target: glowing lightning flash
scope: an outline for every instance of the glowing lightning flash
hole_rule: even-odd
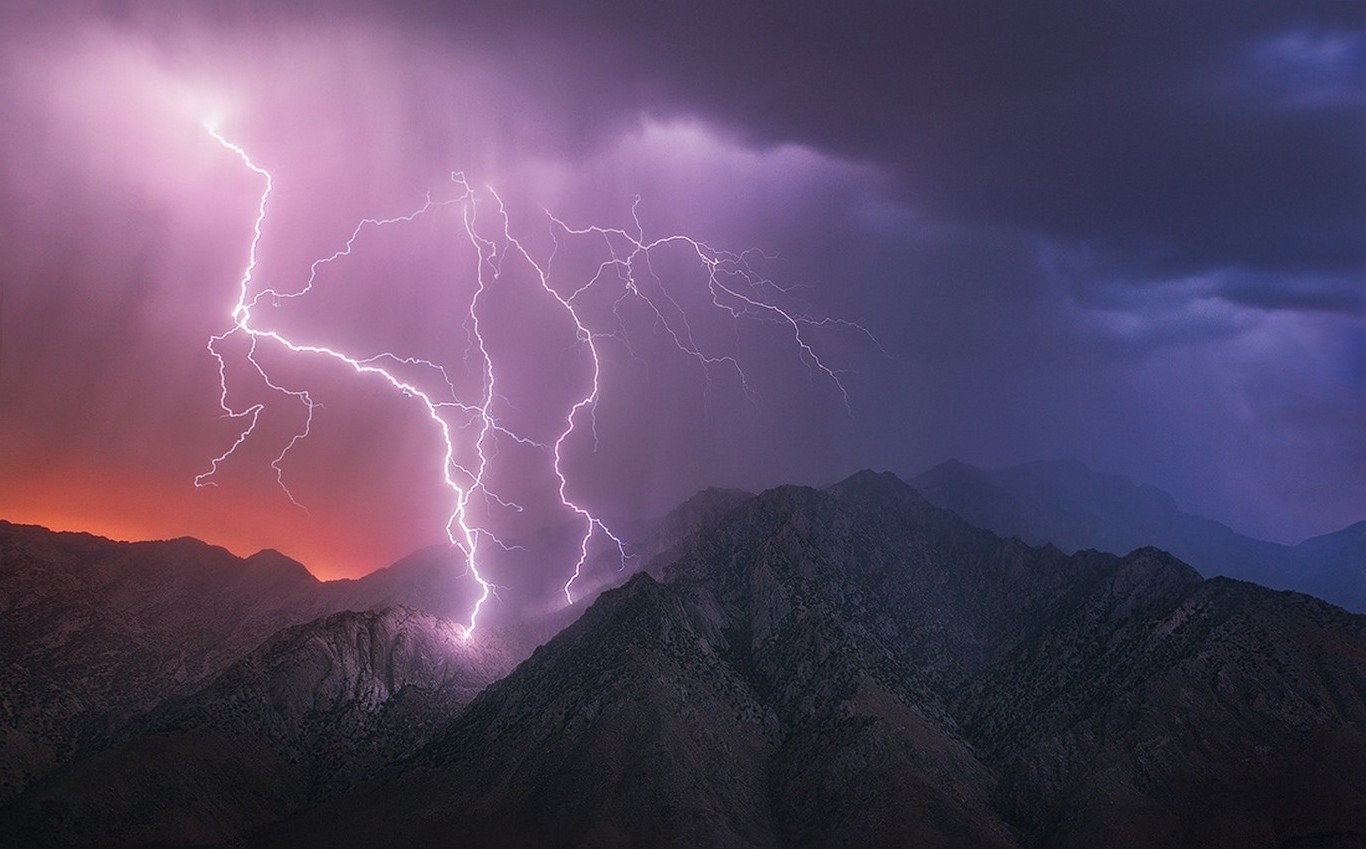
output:
[[[255,354],[263,343],[297,354],[327,357],[362,375],[373,375],[420,406],[442,439],[441,478],[450,495],[451,510],[445,529],[450,544],[461,551],[469,574],[480,590],[462,634],[472,636],[481,610],[495,587],[478,569],[480,540],[508,548],[492,531],[475,523],[469,502],[477,493],[505,508],[521,508],[494,493],[488,478],[495,455],[492,441],[504,437],[547,453],[561,505],[582,523],[577,559],[562,591],[568,603],[574,603],[573,588],[588,561],[592,539],[600,533],[616,548],[624,567],[628,557],[625,544],[600,518],[573,498],[565,463],[569,443],[583,427],[591,428],[596,443],[595,409],[601,395],[603,371],[599,340],[608,336],[625,342],[628,335],[621,307],[629,299],[642,303],[669,340],[710,375],[715,367],[732,370],[751,399],[755,394],[736,354],[706,352],[697,340],[686,312],[651,267],[651,254],[666,246],[685,248],[705,270],[711,305],[735,322],[743,318],[774,322],[787,328],[803,362],[835,384],[848,410],[850,398],[838,372],[824,362],[806,337],[809,327],[844,325],[871,337],[862,326],[837,319],[815,319],[790,311],[765,298],[765,289],[786,292],[753,271],[745,256],[715,250],[685,235],[646,241],[634,205],[635,234],[616,228],[572,228],[547,212],[554,246],[548,259],[539,263],[513,233],[501,196],[488,189],[501,224],[495,237],[482,236],[476,212],[482,202],[461,173],[450,175],[459,192],[455,198],[427,202],[407,216],[361,220],[341,249],[312,263],[308,280],[295,292],[265,288],[253,293],[260,246],[273,187],[272,173],[256,164],[244,149],[219,133],[216,121],[203,122],[208,134],[265,182],[257,207],[248,255],[231,313],[232,327],[210,338],[206,347],[218,364],[220,405],[225,417],[242,423],[242,430],[194,481],[197,487],[212,486],[219,468],[254,436],[266,406],[262,401],[239,408],[230,402],[228,360],[222,346],[232,337],[246,337],[247,361],[271,392],[290,398],[305,409],[304,421],[271,463],[278,484],[292,503],[302,507],[286,485],[283,466],[290,451],[309,436],[318,404],[307,390],[288,387],[274,380]],[[265,299],[270,303],[299,298],[312,290],[323,267],[350,255],[362,230],[411,222],[438,207],[460,206],[465,237],[477,252],[477,271],[466,323],[481,379],[478,400],[461,402],[446,369],[438,363],[388,352],[362,357],[319,344],[298,342],[253,322],[253,309]],[[531,267],[540,288],[566,315],[591,365],[589,387],[565,409],[555,441],[542,443],[518,434],[495,417],[494,406],[499,399],[497,372],[481,327],[481,303],[511,254]],[[585,283],[564,291],[552,283],[551,266],[562,236],[600,238],[608,254]],[[593,331],[578,302],[582,295],[595,288],[620,287],[611,304],[619,332]],[[440,377],[440,390],[426,389],[399,376],[392,366],[418,366]],[[461,418],[460,431],[469,431],[469,461],[462,461],[451,418]]]

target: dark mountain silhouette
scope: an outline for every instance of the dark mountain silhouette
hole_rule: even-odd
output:
[[[1050,543],[1069,553],[1089,548],[1121,554],[1149,544],[1170,552],[1209,576],[1224,576],[1315,595],[1357,612],[1366,612],[1366,522],[1290,547],[1245,536],[1218,522],[1180,510],[1171,495],[1152,486],[1135,484],[1123,476],[1095,473],[1079,462],[1035,462],[999,469],[981,469],[952,459],[909,480],[911,484],[935,505],[955,512],[972,524],[1034,544]]]
[[[481,689],[511,668],[510,659],[485,641],[463,639],[456,623],[403,607],[368,613],[342,612],[283,630],[191,696],[170,699],[120,731],[111,746],[39,781],[10,815],[9,845],[41,846],[211,844],[227,840],[332,795],[418,748]]]
[[[700,534],[662,579],[638,574],[478,698],[434,741],[383,780],[263,831],[251,843],[263,846],[326,846],[346,838],[371,846],[450,844],[490,846],[1329,846],[1366,842],[1366,620],[1314,599],[1223,579],[1207,581],[1175,558],[1151,547],[1123,556],[1032,547],[972,528],[891,477],[862,473],[827,491],[782,487],[752,499]]]
[[[388,568],[356,581],[320,582],[298,563],[275,552],[262,552],[245,559],[193,539],[123,544],[85,534],[63,533],[0,522],[0,694],[0,804],[9,801],[39,778],[82,753],[108,746],[112,734],[135,716],[171,698],[192,693],[282,629],[345,610],[378,610],[405,604],[441,616],[467,617],[472,595],[460,564],[444,548],[424,549]],[[550,634],[488,629],[505,653],[519,658]]]
[[[170,695],[187,692],[251,650],[280,628],[311,619],[325,611],[317,580],[299,564],[271,551],[242,560],[221,549],[189,538],[153,543],[118,543],[84,534],[60,533],[0,522],[0,694],[0,726],[4,748],[0,750],[0,801],[7,801],[38,777],[74,756],[79,749],[104,738],[133,715],[152,708]]]
[[[0,770],[0,806],[14,798],[37,779],[81,754],[107,746],[116,729],[169,698],[191,693],[281,629],[344,610],[375,611],[403,604],[439,617],[467,621],[476,591],[460,555],[448,546],[427,547],[360,579],[320,582],[300,564],[273,550],[242,559],[221,548],[187,538],[158,542],[120,543],[81,533],[61,533],[0,521]],[[635,556],[623,566],[619,553],[599,551],[586,567],[577,605],[566,606],[561,588],[568,573],[544,568],[547,562],[563,562],[577,527],[553,528],[523,540],[496,567],[504,598],[487,606],[480,624],[510,659],[519,660],[579,615],[597,593],[660,557],[699,526],[747,496],[736,491],[707,490],[661,520],[628,526],[633,535],[619,533]]]
[[[12,845],[461,846],[1054,847],[1128,846],[1311,847],[1366,845],[1366,619],[1311,597],[1200,574],[1164,551],[1144,546],[1124,555],[1029,545],[972,526],[890,475],[864,472],[825,490],[783,486],[756,496],[712,490],[679,509],[636,545],[635,575],[588,606],[553,614],[578,619],[469,701],[473,691],[515,663],[517,641],[488,632],[489,644],[449,646],[453,624],[412,609],[330,614],[287,628],[194,685],[173,692],[80,750],[0,813],[0,842]],[[1351,556],[1359,530],[1314,541],[1314,556]],[[391,602],[408,582],[398,566],[373,582]],[[431,573],[418,568],[411,586],[431,588]]]

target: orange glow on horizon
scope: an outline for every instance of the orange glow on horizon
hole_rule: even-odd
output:
[[[275,549],[301,563],[320,580],[355,578],[386,566],[425,543],[421,540],[399,551],[362,537],[359,523],[337,516],[328,521],[304,513],[291,505],[263,507],[225,489],[195,490],[183,484],[183,496],[158,481],[110,480],[102,478],[48,474],[38,480],[24,481],[0,494],[0,518],[16,524],[38,525],[55,531],[85,532],[117,541],[143,541],[193,537],[244,558],[264,549]]]

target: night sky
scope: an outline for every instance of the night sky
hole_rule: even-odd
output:
[[[911,474],[950,457],[985,466],[1064,457],[1165,488],[1185,507],[1262,538],[1291,542],[1366,519],[1366,3],[555,3],[163,3],[59,4],[9,1],[0,15],[0,518],[131,539],[193,535],[244,554],[276,547],[326,577],[362,574],[441,538],[450,506],[431,423],[411,399],[317,357],[260,351],[276,381],[319,402],[311,435],[281,465],[293,505],[270,464],[300,426],[303,407],[260,386],[236,341],[226,345],[232,405],[267,404],[259,429],[203,489],[193,483],[242,431],[219,410],[219,373],[205,342],[230,328],[263,181],[204,129],[208,120],[274,176],[253,286],[297,292],[315,261],[341,250],[361,219],[394,217],[460,194],[452,170],[478,189],[478,228],[506,225],[566,293],[587,281],[610,241],[556,232],[547,211],[572,228],[598,224],[653,238],[683,233],[751,261],[749,290],[808,322],[801,339],[771,314],[718,312],[688,252],[667,247],[649,258],[658,316],[610,279],[583,297],[603,369],[597,414],[566,443],[570,494],[609,519],[658,515],[702,487],[830,483],[863,466]],[[383,350],[442,361],[465,398],[480,388],[467,314],[479,257],[455,202],[405,225],[363,231],[351,255],[327,265],[309,297],[260,306],[261,324],[368,355]],[[483,325],[500,370],[499,420],[544,444],[587,379],[585,353],[564,313],[534,291],[535,268],[513,257],[504,268]],[[544,452],[502,441],[493,491],[521,512],[480,496],[479,518],[510,537],[564,521]],[[686,315],[695,348],[721,361],[707,366],[670,343]]]

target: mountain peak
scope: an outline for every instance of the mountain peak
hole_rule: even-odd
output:
[[[243,561],[243,566],[280,571],[283,574],[289,574],[302,577],[306,575],[311,582],[320,583],[317,579],[303,564],[273,548],[267,548],[252,554]]]
[[[875,471],[871,469],[863,469],[852,474],[843,480],[827,489],[832,492],[838,494],[869,493],[882,493],[902,495],[915,494],[914,489],[895,474],[889,471]]]
[[[900,482],[900,480],[894,473],[887,471],[877,471],[870,468],[864,468],[849,475],[842,483],[860,483],[880,481],[892,482],[890,481]]]

